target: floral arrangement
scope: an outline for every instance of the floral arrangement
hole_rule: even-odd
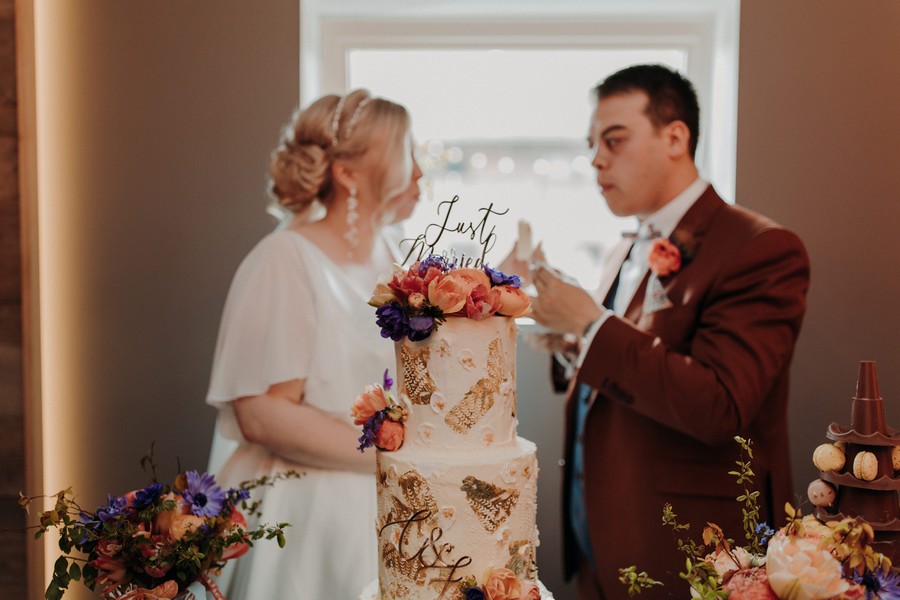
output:
[[[693,248],[697,242],[688,236],[680,235],[676,231],[668,238],[657,237],[653,241],[648,256],[649,269],[658,278],[663,278],[677,273],[693,259]]]
[[[358,450],[362,452],[367,448],[372,446],[385,451],[393,451],[401,448],[405,434],[405,427],[404,423],[408,417],[408,409],[397,402],[390,391],[394,381],[386,368],[383,378],[383,386],[376,385],[366,386],[365,390],[355,400],[351,410],[355,425],[363,427],[363,433],[359,440]]]
[[[461,316],[479,320],[495,315],[516,317],[528,314],[531,308],[530,298],[520,289],[521,283],[519,276],[505,274],[486,265],[481,268],[457,268],[456,261],[439,255],[431,255],[424,260],[413,263],[408,270],[397,269],[388,281],[379,281],[368,304],[376,307],[376,321],[383,337],[398,341],[405,337],[413,341],[425,340],[448,316]]]
[[[686,570],[679,575],[689,584],[692,597],[707,600],[726,598],[733,600],[791,600],[900,598],[900,576],[893,572],[891,560],[873,549],[874,531],[869,524],[856,517],[822,523],[810,515],[804,516],[790,504],[786,505],[787,524],[776,532],[766,524],[758,522],[759,512],[756,502],[759,492],[748,489],[754,475],[750,463],[752,456],[751,441],[736,437],[742,449],[742,460],[737,462],[739,469],[731,472],[745,488],[738,501],[744,503],[743,510],[746,545],[736,546],[717,525],[709,523],[703,531],[701,545],[684,536],[690,525],[679,523],[671,505],[664,506],[663,522],[674,530],[679,548],[687,555]],[[661,583],[632,566],[620,570],[620,581],[626,585],[630,596]]]
[[[279,479],[301,477],[293,471],[242,483],[239,487],[223,490],[211,474],[192,471],[180,473],[171,484],[156,481],[152,456],[142,459],[153,467],[153,482],[143,488],[118,496],[108,496],[106,504],[93,511],[85,511],[77,503],[71,488],[57,492],[53,508],[41,514],[35,538],[39,539],[52,528],[58,529],[61,554],[55,563],[52,578],[45,592],[45,600],[56,600],[62,597],[72,581],[81,581],[90,590],[99,589],[104,599],[133,600],[175,598],[193,583],[200,582],[217,598],[224,598],[208,575],[218,570],[228,561],[240,557],[260,538],[275,539],[282,548],[285,542],[283,531],[290,524],[262,525],[250,530],[243,512],[255,517],[260,516],[259,502],[249,502],[251,489],[274,484]],[[31,502],[44,496],[28,497],[20,493],[20,505],[27,510]],[[87,558],[70,555],[74,551],[86,554]]]
[[[487,570],[483,577],[483,584],[479,586],[473,575],[465,579],[458,585],[458,593],[453,600],[541,600],[540,590],[535,582],[520,578],[516,573],[508,568],[493,568]]]

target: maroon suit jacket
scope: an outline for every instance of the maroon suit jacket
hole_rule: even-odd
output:
[[[698,542],[707,520],[721,525],[727,537],[743,542],[741,504],[734,499],[742,493],[732,474],[741,451],[733,438],[736,434],[753,440],[755,488],[760,490],[761,521],[781,522],[785,501],[793,501],[787,425],[789,366],[805,310],[809,276],[808,256],[799,238],[761,215],[724,203],[710,186],[680,221],[673,234],[693,256],[679,271],[660,280],[673,306],[644,315],[645,278],[623,318],[610,317],[599,329],[575,378],[596,390],[584,431],[585,488],[589,533],[597,564],[596,574],[607,598],[626,597],[625,588],[618,580],[618,568],[633,565],[666,584],[640,597],[688,597],[686,585],[677,575],[684,567],[686,555],[678,551],[671,530],[661,524],[663,503],[671,503],[680,523],[691,523],[690,536]],[[579,563],[567,513],[564,519],[567,576],[572,576]],[[574,403],[570,397],[567,406],[566,465],[570,465]],[[571,473],[566,467],[563,490],[567,497]]]

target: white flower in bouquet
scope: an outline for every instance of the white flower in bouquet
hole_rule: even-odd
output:
[[[766,566],[769,584],[781,600],[821,600],[837,597],[849,588],[849,582],[842,577],[841,563],[827,550],[807,539],[785,535],[778,535],[769,541]]]

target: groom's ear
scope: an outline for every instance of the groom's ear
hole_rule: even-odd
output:
[[[357,172],[342,160],[336,160],[331,164],[332,177],[333,181],[338,185],[348,190],[357,190],[359,189]]]
[[[690,155],[690,139],[691,135],[688,127],[682,120],[675,120],[665,126],[662,133],[667,143],[669,156],[673,158],[678,158],[685,155]]]

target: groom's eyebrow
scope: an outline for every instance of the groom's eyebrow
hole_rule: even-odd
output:
[[[615,131],[621,130],[625,130],[627,128],[623,125],[619,124],[615,124],[606,128],[601,131],[599,136],[601,139],[605,137],[609,134]]]

